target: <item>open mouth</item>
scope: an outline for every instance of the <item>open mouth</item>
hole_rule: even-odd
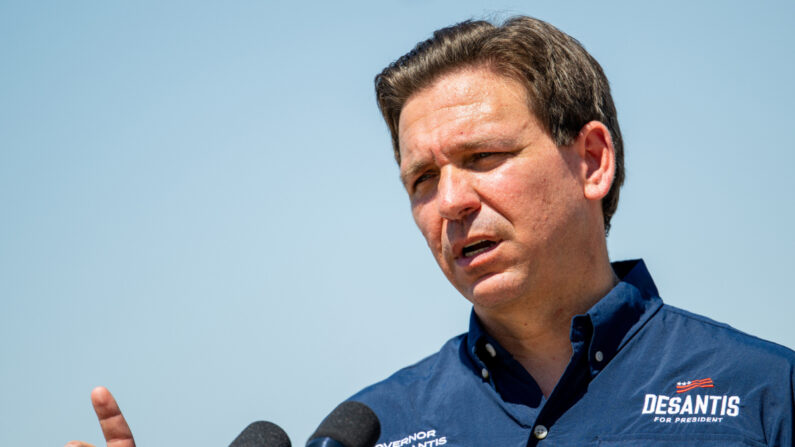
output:
[[[478,254],[489,250],[498,244],[497,242],[488,240],[482,240],[463,247],[462,252],[462,257],[466,258],[474,256]]]

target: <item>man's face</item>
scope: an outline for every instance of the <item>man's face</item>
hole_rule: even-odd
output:
[[[565,278],[568,258],[577,254],[576,233],[584,221],[583,194],[578,157],[571,148],[557,146],[529,109],[528,96],[520,83],[483,68],[471,68],[442,76],[431,86],[412,95],[405,104],[399,119],[400,163],[401,177],[410,198],[413,216],[436,260],[451,283],[478,308],[496,308],[536,296],[551,295]]]

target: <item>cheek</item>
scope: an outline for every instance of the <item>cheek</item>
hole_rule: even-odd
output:
[[[564,211],[565,204],[569,202],[572,192],[568,175],[556,164],[559,160],[542,160],[536,163],[514,166],[501,172],[492,178],[489,187],[492,193],[493,200],[491,205],[502,215],[510,221],[518,231],[530,231],[543,233],[551,220],[555,220],[558,214]]]
[[[522,169],[518,166],[501,172],[489,180],[488,188],[491,192],[491,196],[495,198],[496,205],[507,215],[513,215],[536,214],[542,211],[551,196],[551,184],[548,176],[551,174],[544,169]]]
[[[442,246],[443,242],[441,237],[443,229],[442,220],[437,213],[432,210],[429,204],[417,206],[412,207],[412,212],[415,223],[424,237],[429,248],[434,256],[437,260],[441,259],[442,253]]]

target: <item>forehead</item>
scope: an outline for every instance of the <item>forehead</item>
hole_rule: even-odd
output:
[[[518,82],[486,68],[469,68],[456,71],[442,76],[429,86],[413,94],[406,102],[401,112],[398,128],[401,158],[401,164],[425,152],[452,150],[458,147],[476,145],[489,140],[509,138],[535,120],[530,111],[528,97],[524,87]]]

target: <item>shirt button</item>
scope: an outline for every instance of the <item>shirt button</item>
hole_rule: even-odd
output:
[[[541,425],[537,425],[534,429],[533,432],[534,436],[538,439],[541,440],[546,438],[548,434],[548,430],[545,426]]]
[[[602,351],[596,351],[596,352],[594,355],[595,360],[598,362],[602,362],[604,358]]]
[[[488,379],[489,377],[489,373],[487,369],[485,368],[484,367],[481,371],[481,376],[482,374],[483,379]]]
[[[495,349],[490,343],[486,343],[485,346],[485,348],[488,353],[492,358],[496,357],[497,354]]]

